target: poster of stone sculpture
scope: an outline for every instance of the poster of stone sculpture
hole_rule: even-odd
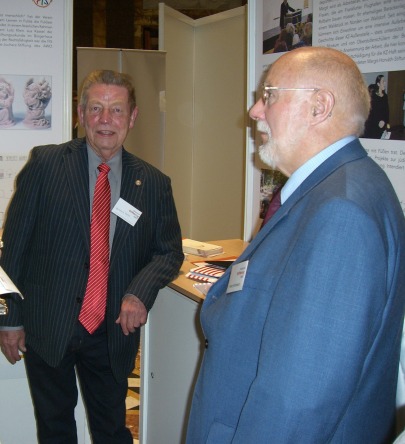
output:
[[[50,76],[25,76],[27,75],[9,76],[0,73],[0,130],[9,129],[17,129],[40,130],[51,128],[51,109],[52,87],[52,82]]]
[[[34,146],[50,143],[59,143],[69,139],[71,134],[72,21],[73,9],[71,0],[15,0],[2,3],[0,11],[0,49],[1,53],[0,76],[0,227],[3,222],[5,210],[13,191],[15,178],[27,159],[30,151]]]

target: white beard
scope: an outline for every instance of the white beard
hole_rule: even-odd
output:
[[[260,145],[258,149],[261,160],[275,170],[277,163],[277,144],[271,136],[271,132],[270,128],[267,123],[263,120],[259,120],[257,123],[257,130],[264,133],[268,134],[268,139],[266,143]]]

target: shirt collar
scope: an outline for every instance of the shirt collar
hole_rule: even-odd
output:
[[[281,191],[281,199],[282,205],[291,195],[312,172],[336,152],[355,139],[355,136],[348,136],[339,140],[321,151],[310,159],[294,172],[283,187]]]
[[[95,172],[97,176],[99,172],[98,173],[97,167],[105,161],[99,157],[91,147],[87,144],[88,159],[89,165],[89,173]],[[113,175],[118,178],[122,163],[122,147],[111,159],[105,162],[110,168]]]

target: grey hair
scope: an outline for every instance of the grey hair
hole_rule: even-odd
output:
[[[128,92],[128,99],[130,107],[130,112],[132,113],[136,106],[136,100],[135,89],[133,85],[131,77],[129,75],[110,70],[97,70],[88,74],[82,84],[79,104],[83,108],[87,107],[88,97],[88,91],[90,87],[96,84],[100,84],[120,86],[125,88]]]

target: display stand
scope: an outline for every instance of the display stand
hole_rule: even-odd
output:
[[[201,257],[189,255],[183,264],[178,278],[160,291],[153,307],[149,314],[147,323],[142,331],[141,390],[140,442],[144,444],[184,443],[193,391],[204,349],[204,337],[200,324],[199,313],[204,296],[194,288],[195,282],[185,277],[195,261],[202,261]],[[213,241],[213,243],[224,247],[224,253],[215,257],[215,260],[231,256],[238,257],[248,244],[240,240]]]

